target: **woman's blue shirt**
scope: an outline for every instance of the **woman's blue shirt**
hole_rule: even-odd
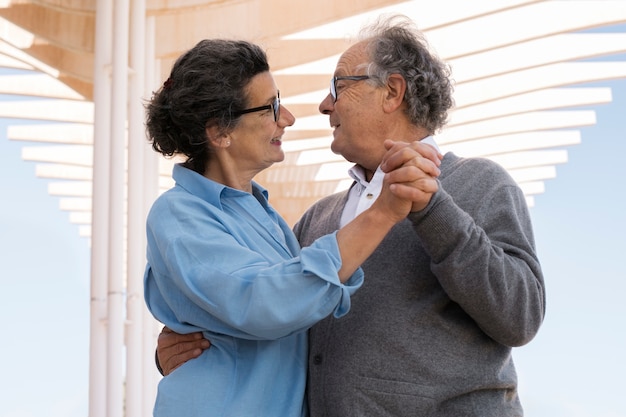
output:
[[[178,333],[202,331],[212,344],[199,358],[189,361],[160,381],[154,416],[307,416],[305,396],[308,345],[307,329],[331,313],[338,317],[347,313],[350,307],[350,297],[363,283],[363,273],[359,268],[346,284],[341,284],[337,275],[341,262],[335,234],[322,237],[308,247],[301,249],[291,229],[269,204],[267,191],[253,181],[253,193],[248,193],[222,185],[178,164],[174,166],[173,175],[176,185],[158,198],[151,209],[147,221],[147,266],[144,279],[145,301],[155,318]]]

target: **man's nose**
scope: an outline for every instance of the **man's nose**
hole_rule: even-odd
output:
[[[331,94],[330,95],[330,91],[325,98],[322,101],[319,106],[319,112],[323,114],[329,114],[334,108],[334,101]]]

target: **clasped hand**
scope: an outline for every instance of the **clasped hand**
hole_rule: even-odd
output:
[[[442,156],[433,146],[417,141],[408,143],[408,142],[385,140],[384,145],[387,150],[380,165],[381,169],[385,174],[381,195],[376,204],[380,203],[389,214],[400,219],[405,217],[410,211],[420,211],[428,205],[433,194],[437,191],[439,186],[437,180],[440,173],[439,167],[441,163]]]

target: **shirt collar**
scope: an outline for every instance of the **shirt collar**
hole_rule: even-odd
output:
[[[430,135],[421,140],[422,143],[424,143],[428,144],[432,146],[440,153],[441,153],[441,151],[436,142],[434,138],[434,136]]]
[[[172,176],[176,183],[176,185],[181,187],[190,193],[204,200],[210,204],[221,208],[221,198],[228,197],[247,196],[249,193],[229,187],[215,181],[211,180],[196,172],[183,166],[181,163],[174,164]],[[268,195],[268,191],[256,182],[252,181],[252,193],[263,205],[267,205]]]

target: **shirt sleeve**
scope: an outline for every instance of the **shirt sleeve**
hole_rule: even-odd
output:
[[[289,253],[288,248],[278,245],[275,238],[257,228],[229,230],[230,225],[213,216],[187,208],[183,219],[166,207],[156,207],[151,213],[148,223],[148,265],[145,276],[145,297],[149,308],[156,318],[175,331],[185,333],[202,330],[248,339],[276,339],[308,328],[331,313],[338,317],[347,313],[350,307],[350,297],[363,283],[363,273],[359,268],[345,285],[340,282],[337,275],[341,262],[335,234],[323,236],[297,253]]]

